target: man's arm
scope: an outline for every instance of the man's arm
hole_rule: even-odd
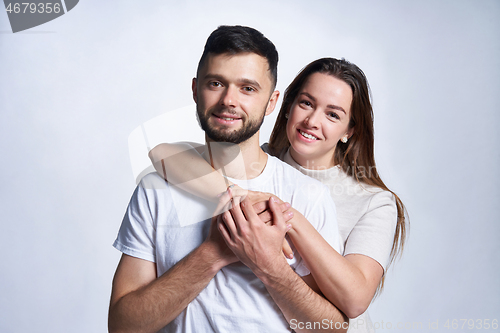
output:
[[[343,332],[347,330],[347,317],[328,301],[310,288],[308,284],[293,271],[281,253],[281,245],[286,232],[286,225],[279,207],[278,202],[274,196],[269,203],[273,216],[274,223],[270,226],[263,224],[254,210],[250,202],[246,199],[239,204],[235,201],[231,210],[222,214],[223,223],[219,220],[219,229],[229,247],[244,264],[248,266],[263,283],[293,329],[297,332],[309,331],[299,324],[310,322],[328,323],[328,328],[334,332]],[[317,330],[325,333],[324,326]],[[311,279],[307,278],[308,282],[313,283]]]
[[[214,218],[209,236],[206,241],[159,278],[156,278],[156,264],[151,262],[126,255],[122,256],[114,277],[108,320],[109,332],[156,332],[165,326],[178,316],[197,295],[201,292],[220,269],[228,264],[237,260],[221,238],[215,227],[216,223]]]

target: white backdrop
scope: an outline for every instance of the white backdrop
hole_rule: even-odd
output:
[[[482,319],[500,319],[500,241],[499,141],[500,107],[500,2],[496,0],[342,1],[108,1],[82,0],[71,12],[55,20],[22,33],[11,34],[6,12],[0,9],[0,182],[0,251],[0,332],[105,332],[111,281],[120,253],[111,247],[135,184],[128,152],[128,137],[136,127],[157,116],[192,103],[190,86],[205,40],[219,24],[238,24],[256,27],[275,43],[280,54],[278,88],[282,92],[298,71],[309,62],[323,56],[344,57],[360,66],[368,76],[374,99],[377,161],[382,177],[407,205],[411,223],[410,238],[402,259],[388,272],[385,292],[371,305],[371,315],[379,332],[398,330],[425,332],[448,331],[445,326],[448,319],[452,332],[470,332],[459,319],[473,319],[476,329]],[[261,136],[268,139],[277,111],[265,123]],[[453,319],[458,320],[458,330],[451,327]],[[178,115],[179,127],[184,119]]]

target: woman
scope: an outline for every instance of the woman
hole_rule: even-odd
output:
[[[378,289],[383,287],[384,271],[403,248],[406,234],[405,209],[399,197],[387,188],[377,173],[374,158],[373,114],[370,101],[368,84],[363,72],[355,65],[343,60],[324,58],[315,61],[305,67],[288,87],[268,145],[264,145],[263,149],[283,160],[305,174],[319,180],[328,186],[337,208],[339,230],[344,247],[343,256],[331,248],[301,214],[295,211],[288,235],[303,258],[324,295],[350,318],[356,318],[365,312]],[[159,146],[150,155],[156,167],[163,175],[165,165],[160,165],[165,147]],[[350,331],[373,331],[365,314],[362,321],[351,321]],[[221,176],[215,173],[210,177],[216,177],[224,184]],[[187,163],[182,167],[176,167],[186,173]]]

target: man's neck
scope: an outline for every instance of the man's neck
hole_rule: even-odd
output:
[[[244,142],[239,144],[235,144],[223,142],[214,142],[207,138],[205,148],[203,154],[204,159],[225,176],[235,179],[252,179],[261,174],[264,169],[267,162],[267,155],[262,150],[259,145],[258,138],[258,133]]]

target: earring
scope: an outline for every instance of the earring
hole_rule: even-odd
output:
[[[287,112],[285,115],[286,120],[287,119],[289,118],[289,114]]]
[[[347,143],[348,139],[347,136],[343,136],[345,137],[341,138],[341,142],[346,143]]]

